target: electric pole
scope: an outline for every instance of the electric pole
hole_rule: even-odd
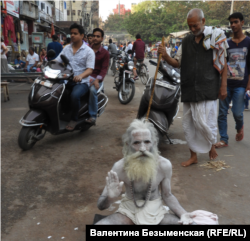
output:
[[[234,0],[232,0],[231,6],[230,15],[233,13],[233,8]]]
[[[120,0],[119,1],[118,7],[119,11],[119,17],[120,15]]]

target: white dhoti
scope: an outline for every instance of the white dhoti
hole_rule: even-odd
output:
[[[121,201],[119,208],[116,212],[120,213],[126,216],[132,220],[136,225],[148,224],[149,225],[155,225],[160,223],[164,217],[165,214],[168,213],[167,209],[163,206],[162,202],[162,198],[154,199],[156,200],[148,201],[146,204],[143,208],[137,208],[135,205],[133,200],[129,199],[125,196]],[[138,206],[139,206],[143,205],[145,201],[143,200],[137,200],[136,202]]]
[[[217,100],[207,101],[193,102],[183,103],[183,127],[186,139],[189,147],[193,152],[200,153],[206,153],[210,151],[213,144],[217,143]]]

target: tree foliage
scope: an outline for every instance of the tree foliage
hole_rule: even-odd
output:
[[[162,36],[167,36],[169,33],[189,29],[186,21],[187,13],[194,8],[199,8],[203,10],[206,21],[206,25],[211,26],[220,26],[229,24],[228,17],[230,15],[231,1],[180,1],[144,1],[135,6],[132,14],[130,13],[123,16],[115,15],[110,15],[105,24],[105,31],[118,31],[127,30],[130,34],[134,36],[139,32],[145,41],[156,41],[160,40]],[[250,25],[250,1],[235,1],[233,11],[242,13],[245,19],[245,25]]]

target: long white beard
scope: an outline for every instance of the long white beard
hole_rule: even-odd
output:
[[[125,159],[124,168],[126,173],[128,177],[131,181],[141,180],[145,183],[148,183],[156,177],[157,170],[158,164],[158,157],[147,151],[143,154],[146,154],[143,157],[141,152],[136,152],[132,154],[126,156]]]

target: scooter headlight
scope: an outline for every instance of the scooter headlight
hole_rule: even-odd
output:
[[[135,64],[131,61],[129,61],[128,64],[128,69],[131,70],[133,69],[134,65]]]

